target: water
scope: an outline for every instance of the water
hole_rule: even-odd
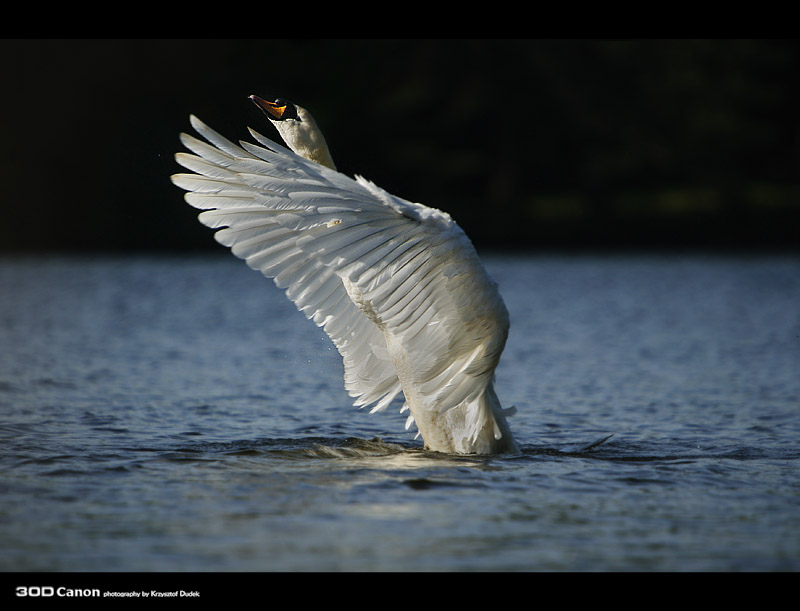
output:
[[[19,571],[792,571],[800,569],[800,259],[789,257],[489,256],[487,266],[500,285],[512,317],[512,332],[498,372],[498,393],[504,404],[520,408],[510,422],[524,453],[514,457],[456,457],[426,453],[404,428],[398,404],[380,415],[354,409],[342,387],[340,359],[322,332],[300,315],[274,286],[232,257],[6,258],[0,262],[0,571]]]

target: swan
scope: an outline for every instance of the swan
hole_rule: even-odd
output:
[[[185,191],[185,202],[200,210],[199,221],[216,230],[215,239],[254,269],[273,279],[297,308],[327,333],[343,358],[345,387],[358,408],[372,404],[371,413],[385,409],[401,392],[405,400],[400,412],[409,412],[405,427],[415,426],[427,450],[453,454],[495,454],[520,452],[506,420],[516,408],[502,408],[494,390],[494,374],[508,336],[509,316],[496,284],[484,269],[470,240],[447,213],[394,196],[357,174],[353,179],[337,171],[324,137],[308,110],[282,98],[271,102],[257,96],[249,96],[277,129],[288,149],[249,129],[257,144],[241,141],[237,146],[192,115],[189,122],[204,141],[182,132],[179,140],[192,153],[178,152],[175,161],[190,172],[172,175],[172,182]]]

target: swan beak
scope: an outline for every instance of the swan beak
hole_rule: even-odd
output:
[[[276,104],[263,99],[255,95],[251,95],[250,98],[258,107],[268,115],[268,117],[277,120],[281,120],[287,107],[285,104],[281,105]]]

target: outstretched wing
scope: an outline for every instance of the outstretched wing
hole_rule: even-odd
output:
[[[175,159],[194,174],[175,174],[172,182],[187,191],[186,202],[204,211],[198,216],[203,224],[218,229],[215,238],[282,288],[295,305],[327,333],[343,357],[346,387],[358,406],[374,404],[373,412],[385,408],[400,391],[413,392],[425,403],[445,410],[482,393],[491,379],[505,342],[508,325],[507,314],[493,282],[487,277],[469,240],[447,214],[394,197],[358,176],[355,180],[303,158],[251,130],[251,134],[262,146],[247,143],[233,144],[192,116],[192,125],[207,143],[182,133],[182,143],[195,154],[179,153]]]

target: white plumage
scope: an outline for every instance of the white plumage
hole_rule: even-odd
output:
[[[504,417],[514,409],[502,410],[493,389],[493,376],[508,334],[508,314],[495,285],[484,270],[469,239],[446,213],[395,197],[360,176],[352,179],[336,171],[321,133],[303,108],[280,100],[274,104],[253,96],[253,100],[267,113],[292,151],[250,130],[260,146],[246,142],[235,145],[192,116],[191,125],[207,142],[182,133],[181,142],[195,154],[177,153],[177,162],[193,173],[173,175],[173,183],[186,190],[186,202],[204,211],[198,217],[203,224],[218,230],[214,237],[250,266],[271,277],[304,314],[325,330],[343,357],[346,388],[358,406],[373,405],[372,412],[383,409],[402,392],[410,414],[406,428],[415,423],[428,449],[441,452],[486,454],[518,451]]]

